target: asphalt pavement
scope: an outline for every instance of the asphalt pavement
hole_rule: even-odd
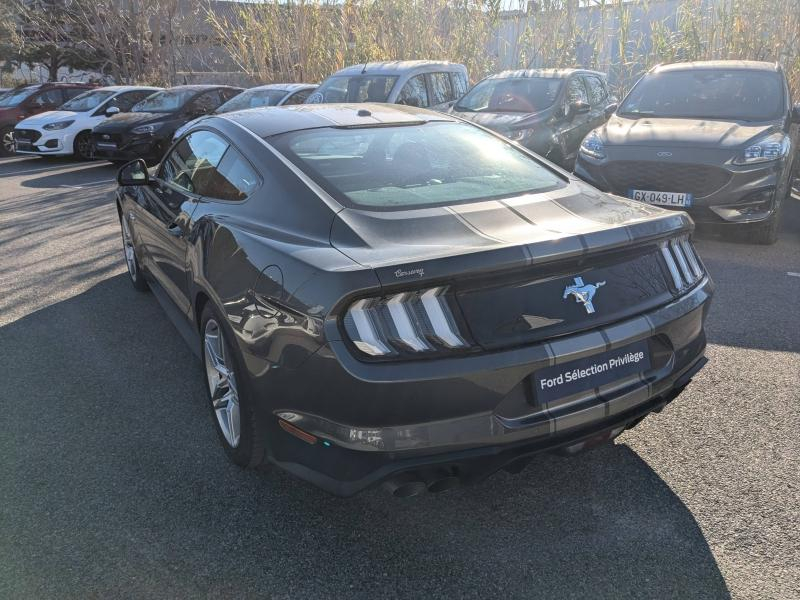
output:
[[[675,402],[608,446],[571,458],[541,456],[519,475],[500,473],[477,486],[401,500],[374,489],[349,499],[338,499],[273,468],[243,471],[227,463],[213,430],[198,362],[151,295],[134,292],[126,277],[112,194],[115,169],[107,164],[18,157],[0,160],[0,598],[403,598],[798,598],[800,590],[800,200],[789,202],[781,242],[771,247],[749,245],[702,232],[696,245],[718,287],[708,326],[710,363]]]

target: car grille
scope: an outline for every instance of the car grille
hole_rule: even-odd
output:
[[[110,143],[119,144],[121,140],[121,134],[113,134],[97,133],[93,132],[91,137],[94,142],[105,143]]]
[[[724,186],[730,180],[731,174],[723,169],[705,165],[672,163],[637,161],[620,161],[610,163],[606,169],[606,178],[615,193],[626,196],[631,189],[688,193],[696,197],[704,197],[712,194]]]
[[[14,132],[15,137],[30,140],[32,143],[37,141],[41,136],[41,132],[35,130],[21,129],[17,128]]]

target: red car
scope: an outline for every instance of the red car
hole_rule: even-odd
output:
[[[66,101],[95,86],[91,84],[79,83],[65,83],[49,82],[40,84],[26,85],[11,90],[0,96],[0,156],[9,156],[15,154],[13,131],[17,122],[30,116],[47,111],[54,110]]]

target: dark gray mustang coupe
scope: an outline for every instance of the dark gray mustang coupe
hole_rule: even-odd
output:
[[[243,467],[269,461],[336,494],[350,495],[382,481],[397,497],[473,482],[499,469],[519,471],[537,451],[574,452],[611,439],[672,401],[704,364],[705,323],[713,286],[690,242],[693,224],[686,215],[601,193],[504,138],[458,118],[411,107],[361,104],[259,109],[214,116],[195,125],[175,143],[152,174],[140,160],[121,168],[117,201],[127,265],[135,289],[153,291],[202,356],[215,426],[230,460]]]

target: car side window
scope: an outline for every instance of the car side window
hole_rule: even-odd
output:
[[[200,95],[193,100],[192,101],[189,110],[194,113],[201,114],[206,114],[212,111],[222,104],[224,100],[220,90],[211,90]]]
[[[229,147],[218,166],[209,177],[205,196],[228,201],[243,201],[256,189],[258,182],[258,177],[248,161],[234,148]]]
[[[213,176],[210,171],[215,170],[228,148],[228,143],[217,135],[205,130],[198,130],[181,139],[163,162],[160,177],[164,182],[193,194],[206,196]]]
[[[226,102],[231,99],[240,94],[244,90],[234,89],[229,89],[225,88],[220,90],[222,98],[222,102]]]
[[[150,95],[153,92],[147,91],[133,91],[120,94],[113,98],[111,100],[108,105],[109,107],[113,106],[119,108],[121,112],[129,112],[132,106]]]
[[[457,99],[464,95],[467,91],[467,82],[466,78],[463,73],[457,72],[450,73],[452,81],[453,90],[454,94],[454,99]]]
[[[87,91],[87,88],[63,88],[61,91],[65,102]]]
[[[608,95],[602,82],[598,77],[591,75],[586,75],[584,78],[588,94],[589,101],[592,106],[605,106]]]
[[[57,106],[61,105],[64,101],[61,90],[57,88],[52,88],[47,90],[40,92],[32,98],[32,104],[37,105],[45,105],[43,106],[52,105]],[[79,90],[82,92],[86,90]]]
[[[577,102],[583,102],[588,104],[588,97],[583,83],[582,78],[576,76],[569,79],[567,86],[567,95],[566,99],[568,105]]]
[[[304,103],[313,90],[311,89],[306,89],[293,93],[284,103],[284,105],[293,105],[300,104]]]
[[[402,88],[398,97],[397,103],[407,105],[418,107],[425,107],[429,106],[428,95],[424,75],[418,75],[411,78]]]
[[[454,99],[453,89],[450,79],[449,74],[445,72],[429,73],[432,99],[431,105],[435,105],[442,104],[450,101]]]

